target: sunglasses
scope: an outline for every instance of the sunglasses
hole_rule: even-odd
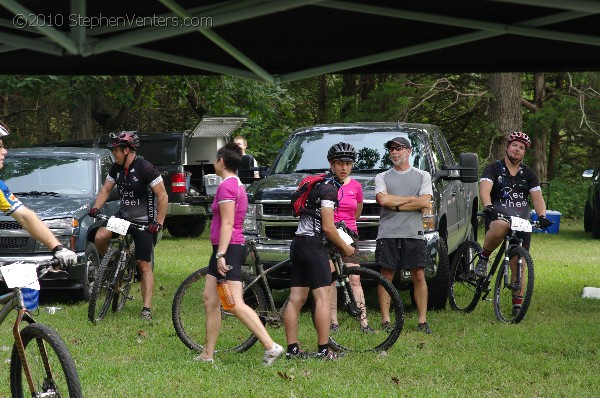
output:
[[[396,151],[400,151],[408,147],[404,146],[406,145],[401,145],[399,146],[394,146],[389,148],[390,152]]]

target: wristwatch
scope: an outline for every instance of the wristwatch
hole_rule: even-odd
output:
[[[398,212],[400,211],[400,206],[399,205],[397,206],[396,207],[395,211]]]
[[[215,256],[215,257],[218,261],[218,259],[225,256],[225,253],[221,253],[217,252]]]

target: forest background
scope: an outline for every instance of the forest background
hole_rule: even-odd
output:
[[[440,125],[454,153],[476,152],[480,159],[480,167],[503,155],[506,135],[513,131],[524,131],[532,137],[533,145],[524,162],[532,166],[542,181],[549,209],[560,211],[565,219],[582,219],[588,182],[581,177],[582,170],[600,167],[600,74],[588,72],[556,73],[370,74],[326,75],[278,86],[229,76],[0,76],[0,118],[12,129],[8,147],[27,147],[53,141],[92,138],[108,132],[135,130],[146,133],[189,130],[194,128],[203,116],[241,115],[249,119],[237,133],[247,137],[249,149],[261,165],[268,165],[291,132],[298,128],[321,123],[395,121]]]

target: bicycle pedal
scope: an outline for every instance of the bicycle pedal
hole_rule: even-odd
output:
[[[133,300],[134,298],[134,296],[127,296],[128,301],[129,300]]]

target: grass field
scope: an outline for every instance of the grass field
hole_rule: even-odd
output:
[[[261,366],[262,348],[259,343],[244,354],[224,354],[216,357],[215,366],[193,362],[194,353],[187,350],[174,333],[170,316],[172,298],[180,282],[191,272],[207,263],[210,249],[207,239],[162,239],[156,250],[156,286],[152,323],[139,321],[140,303],[139,285],[134,286],[134,300],[129,302],[122,313],[108,315],[104,321],[94,326],[87,321],[87,302],[68,302],[67,296],[42,294],[42,306],[55,305],[65,308],[52,315],[41,310],[36,319],[55,328],[65,340],[76,362],[86,397],[189,397],[212,396],[251,397],[388,397],[392,396],[447,397],[479,396],[486,397],[597,397],[600,393],[600,300],[580,298],[584,286],[600,286],[600,242],[583,233],[580,224],[563,224],[558,235],[533,235],[532,250],[536,276],[533,300],[524,321],[517,325],[501,324],[496,321],[491,302],[480,303],[474,312],[466,315],[448,310],[427,314],[434,334],[426,335],[416,332],[416,314],[408,299],[407,292],[402,292],[407,312],[403,334],[387,354],[352,354],[334,362],[281,360],[268,368]],[[9,397],[9,366],[12,317],[0,327],[0,397]],[[301,320],[304,347],[313,351],[316,340],[309,313],[304,313]],[[284,329],[271,330],[274,339],[285,346]]]

